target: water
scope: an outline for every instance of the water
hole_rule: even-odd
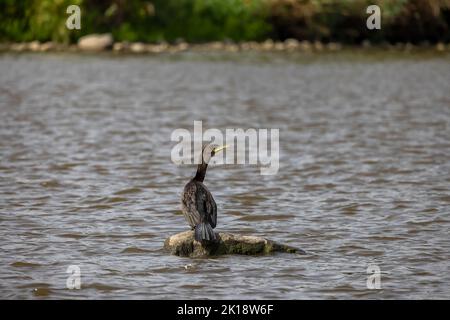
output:
[[[302,299],[307,298],[449,298],[450,154],[450,65],[448,56],[410,58],[404,54],[388,58],[345,55],[302,58],[282,55],[212,55],[190,54],[154,57],[54,54],[2,54],[0,58],[0,244],[0,298],[107,298],[163,299],[208,298]],[[179,208],[179,197],[184,185],[194,173],[194,166],[177,166],[170,162],[171,132],[178,128],[193,129],[193,120],[203,120],[203,128],[280,128],[280,171],[274,176],[261,176],[258,167],[230,165],[209,169],[205,182],[216,198],[219,214],[217,230],[252,235],[260,235],[304,249],[308,255],[279,254],[267,256],[225,256],[208,259],[194,259],[171,256],[161,249],[168,236],[188,229]],[[381,270],[381,290],[367,290],[367,266],[377,264]],[[66,289],[67,267],[78,264],[81,271],[81,290]]]

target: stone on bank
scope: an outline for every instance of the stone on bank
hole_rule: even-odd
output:
[[[87,51],[101,51],[109,48],[112,47],[113,43],[113,38],[111,34],[91,34],[81,37],[78,41],[78,47],[80,50]]]

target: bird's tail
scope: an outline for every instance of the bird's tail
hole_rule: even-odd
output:
[[[216,240],[216,236],[211,225],[207,222],[201,222],[195,226],[195,231],[194,229],[195,235],[195,240],[200,241],[205,240],[209,241],[214,240]]]

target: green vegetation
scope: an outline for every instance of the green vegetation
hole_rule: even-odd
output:
[[[441,41],[450,41],[450,0],[293,0],[272,0],[270,19],[271,23],[274,27],[274,33],[280,38],[290,38],[327,41],[336,41],[348,43],[358,43],[367,39],[376,42],[384,41],[395,42],[407,42],[418,43],[424,41],[436,42]],[[382,22],[382,30],[372,31],[365,28],[367,16],[366,8],[374,3],[381,8]]]
[[[418,43],[424,41],[450,41],[450,0],[96,0],[0,0],[0,41],[12,41],[16,42],[36,40],[43,41],[74,42],[81,36],[91,33],[111,32],[116,41],[171,42],[181,39],[191,42],[222,41],[230,40],[237,41],[262,40],[268,38],[279,40],[294,38],[301,40],[337,41],[347,43],[358,43],[366,39],[376,42],[386,41],[393,42],[409,42]],[[366,7],[371,4],[378,4],[382,9],[382,29],[378,31],[370,31],[365,27],[367,18]],[[64,26],[67,18],[66,9],[71,4],[80,5],[82,30],[69,30]]]

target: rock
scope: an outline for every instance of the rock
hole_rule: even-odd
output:
[[[208,49],[214,51],[218,51],[223,50],[224,46],[224,44],[222,42],[216,41],[214,42],[213,42],[208,45]]]
[[[342,49],[342,45],[339,43],[337,43],[331,42],[327,44],[327,49],[330,51],[338,51]]]
[[[13,43],[10,48],[12,51],[21,52],[26,50],[27,48],[27,47],[26,43]]]
[[[306,52],[307,51],[311,51],[312,47],[311,43],[309,41],[305,40],[300,42],[300,48],[301,50]]]
[[[261,44],[257,42],[253,41],[249,41],[251,42],[244,42],[240,44],[240,49],[244,51],[246,51],[255,50],[253,51],[261,50]]]
[[[162,43],[158,44],[148,45],[147,48],[148,52],[153,53],[160,53],[165,52],[168,48],[169,47],[167,43]]]
[[[113,39],[111,34],[91,34],[80,38],[78,41],[78,46],[81,50],[90,51],[99,51],[107,49],[111,47],[113,43]]]
[[[136,53],[142,53],[146,51],[146,45],[140,42],[134,42],[136,43],[132,43],[130,47],[131,52]]]
[[[118,52],[120,52],[126,50],[128,47],[125,43],[121,42],[115,42],[112,47],[113,51]]]
[[[289,39],[285,40],[285,46],[287,50],[295,50],[299,48],[300,44],[298,40],[294,39],[290,38],[292,39]]]
[[[55,49],[55,44],[53,43],[54,42],[49,41],[42,43],[39,47],[39,51],[45,52],[50,51],[54,49]]]
[[[440,42],[441,43],[437,43],[436,48],[437,51],[441,52],[445,51],[445,46],[444,44]]]
[[[319,41],[315,41],[314,44],[314,49],[317,51],[323,51],[324,47],[323,43]]]
[[[40,50],[40,45],[41,45],[39,41],[33,41],[28,44],[28,49],[31,51],[36,52]]]
[[[224,50],[228,52],[238,52],[239,50],[239,46],[235,44],[230,43],[225,45],[225,49]]]
[[[264,41],[261,46],[262,50],[267,51],[273,50],[274,46],[274,43],[272,39],[268,39]]]
[[[251,50],[251,45],[247,42],[244,42],[240,43],[240,48],[242,51],[246,51]]]
[[[283,51],[285,50],[285,46],[283,42],[275,42],[274,45],[274,50],[279,51]]]
[[[218,240],[214,242],[199,242],[194,239],[194,232],[190,230],[172,236],[167,239],[164,244],[164,248],[172,254],[180,256],[190,257],[213,256],[229,254],[257,255],[278,252],[306,254],[303,250],[269,240],[261,237],[236,235],[228,233],[216,233]]]
[[[183,42],[178,43],[176,47],[178,51],[184,51],[189,49],[189,44],[183,41]]]

